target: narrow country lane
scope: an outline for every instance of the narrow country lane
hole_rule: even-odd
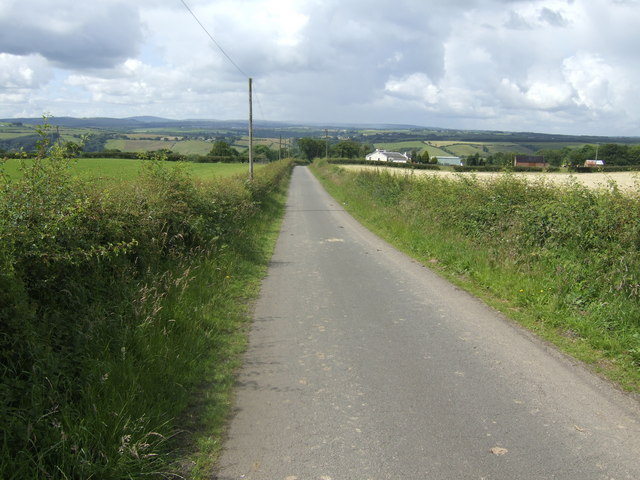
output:
[[[235,410],[216,475],[219,480],[428,480],[489,479],[512,480],[555,479],[640,479],[640,407],[637,400],[620,392],[481,303],[397,251],[359,225],[325,192],[306,167],[295,167],[284,224],[257,306],[244,367],[239,374]]]

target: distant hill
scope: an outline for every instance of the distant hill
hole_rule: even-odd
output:
[[[488,142],[514,142],[518,143],[533,142],[611,143],[632,144],[640,144],[640,137],[617,137],[565,135],[528,132],[482,131],[450,129],[410,125],[382,124],[326,123],[300,123],[257,120],[253,123],[256,136],[273,137],[277,138],[280,134],[290,137],[314,136],[323,137],[328,129],[330,136],[348,137],[369,143],[378,143],[396,141],[414,141],[437,140]],[[53,117],[49,119],[50,124],[62,127],[107,130],[115,132],[150,129],[176,133],[189,130],[201,131],[226,130],[233,134],[245,134],[248,127],[248,120],[219,120],[197,119],[177,120],[151,116],[136,116],[127,118],[117,118],[97,117],[91,118]],[[11,118],[0,120],[7,123],[21,123],[25,125],[42,125],[42,118]]]
[[[106,128],[121,129],[144,128],[221,128],[225,129],[248,128],[248,120],[185,119],[186,120],[178,120],[152,116],[135,116],[124,118],[92,117],[86,118],[64,117],[51,117],[48,122],[53,125],[75,128]],[[321,123],[303,123],[254,120],[254,126],[260,128],[276,128],[289,129],[293,128],[312,129],[338,129],[359,130],[363,129],[384,130],[400,130],[423,129],[427,127],[412,125],[382,124]],[[42,118],[14,118],[0,119],[0,122],[15,123],[22,123],[28,125],[37,125],[42,124]]]

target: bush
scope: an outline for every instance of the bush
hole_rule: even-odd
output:
[[[391,162],[386,162],[362,160],[357,160],[346,158],[333,158],[328,160],[328,164],[343,165],[341,164],[352,165],[366,165],[387,167],[411,169],[422,170],[440,170],[440,166],[429,164],[413,163],[409,162],[405,163]]]
[[[486,165],[484,166],[453,166],[453,170],[457,172],[498,172],[506,170],[501,166],[496,166]]]
[[[0,387],[0,422],[4,428],[0,446],[0,477],[6,479],[33,478],[131,478],[156,472],[166,460],[160,455],[176,429],[172,422],[184,407],[191,387],[202,379],[202,361],[217,335],[210,321],[204,322],[191,312],[167,311],[169,299],[188,295],[192,276],[206,258],[222,258],[227,250],[246,243],[249,224],[279,182],[283,181],[292,167],[285,161],[262,168],[252,184],[239,177],[195,184],[177,164],[171,168],[157,159],[149,159],[137,182],[110,186],[100,192],[92,184],[73,181],[68,172],[69,162],[57,146],[50,148],[45,140],[32,166],[23,165],[22,179],[11,181],[3,176],[0,183],[0,363],[3,372]]]

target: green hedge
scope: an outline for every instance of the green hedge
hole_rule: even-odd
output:
[[[372,161],[351,159],[345,158],[332,158],[328,160],[329,164],[343,165],[341,164],[354,165],[364,165],[379,166],[421,170],[440,170],[440,166],[431,164],[423,164],[407,162],[408,163]]]
[[[626,172],[636,172],[640,171],[640,166],[634,165],[636,166],[611,166],[595,167],[573,166],[568,167],[569,171],[580,173],[591,173]]]
[[[204,184],[194,184],[179,166],[150,159],[135,182],[109,186],[107,190],[96,190],[95,184],[73,181],[62,152],[54,150],[51,155],[38,157],[18,181],[0,177],[0,356],[0,422],[4,434],[0,440],[0,478],[133,478],[156,471],[164,443],[176,432],[171,423],[184,405],[185,389],[199,378],[192,378],[204,353],[195,347],[210,335],[180,319],[179,313],[161,312],[165,297],[183,295],[199,259],[214,257],[237,245],[243,249],[248,239],[248,225],[271,194],[288,176],[292,163],[282,161],[260,169],[253,183],[239,177],[221,179]]]

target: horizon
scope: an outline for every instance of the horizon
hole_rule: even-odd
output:
[[[248,78],[254,79],[254,120],[309,124],[386,125],[438,125],[441,129],[483,131],[540,132],[563,135],[637,137],[640,133],[640,66],[634,46],[640,43],[640,4],[636,1],[604,0],[465,0],[444,3],[434,0],[378,1],[373,9],[365,0],[310,2],[306,0],[189,0],[183,5],[172,0],[141,0],[124,4],[121,0],[97,0],[89,3],[61,0],[55,4],[41,0],[5,0],[0,11],[0,115],[10,118],[38,117],[44,112],[76,118],[127,118],[146,115],[172,119],[244,118],[247,111]]]
[[[304,122],[280,120],[261,120],[254,120],[254,125],[267,124],[281,125],[287,128],[299,128],[311,127],[322,129],[326,128],[343,129],[348,128],[356,130],[370,129],[375,130],[419,130],[451,132],[488,133],[529,134],[560,137],[579,137],[613,139],[637,139],[640,143],[640,135],[619,135],[558,133],[539,131],[514,130],[465,128],[456,128],[411,124],[379,123],[364,123],[314,122]],[[152,115],[138,115],[123,117],[96,116],[78,117],[67,115],[61,116],[47,116],[48,122],[52,125],[56,125],[55,119],[66,120],[73,120],[81,122],[89,122],[93,120],[132,121],[138,121],[142,124],[146,123],[150,125],[159,121],[163,122],[182,123],[190,122],[233,123],[245,124],[248,128],[249,119],[241,119],[197,118],[186,118],[182,119],[163,117]],[[30,117],[0,118],[0,122],[12,123],[17,122],[27,122],[31,125],[41,124],[44,116],[37,117]],[[91,125],[87,125],[80,128],[91,128]],[[148,123],[140,119],[149,119]]]

